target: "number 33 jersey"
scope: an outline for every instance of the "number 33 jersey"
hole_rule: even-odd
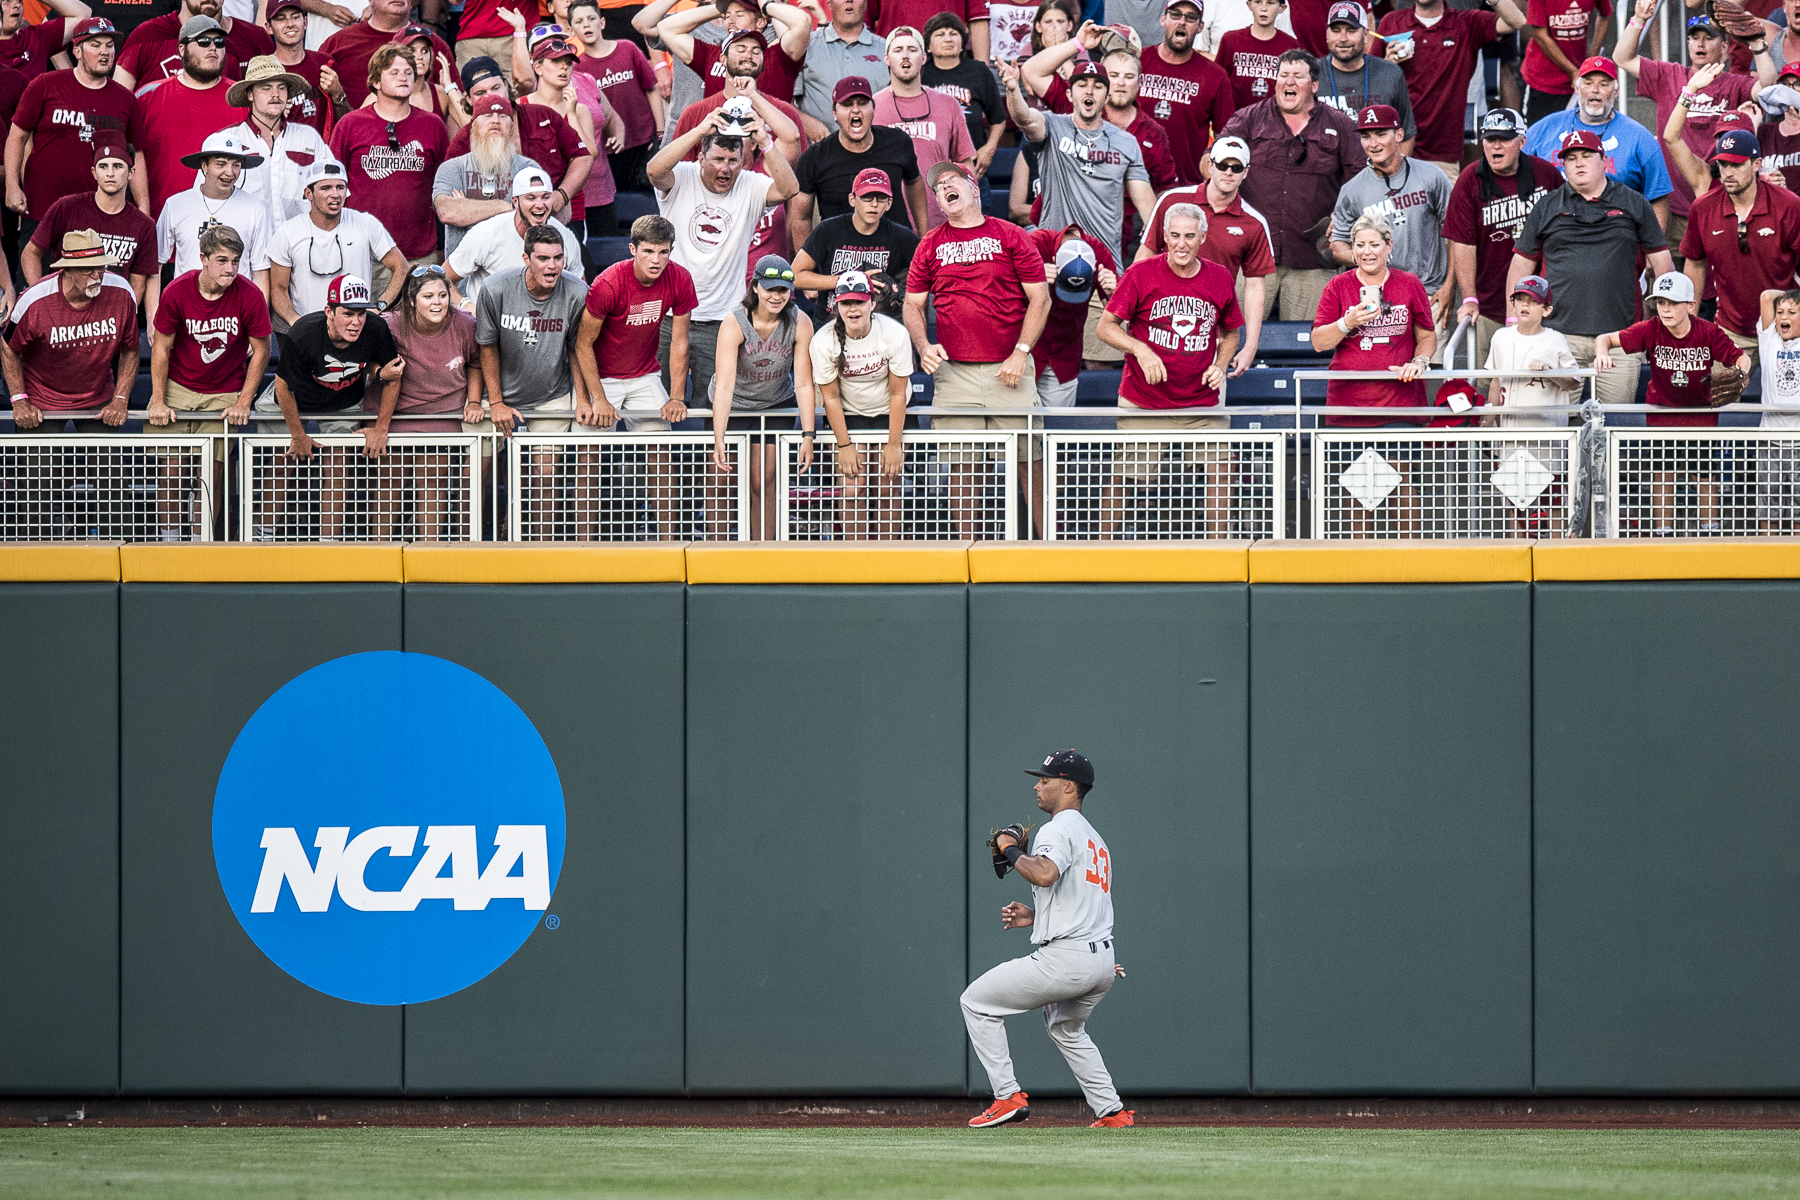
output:
[[[1059,878],[1051,887],[1033,887],[1035,914],[1031,940],[1037,945],[1059,939],[1098,941],[1112,936],[1111,857],[1103,839],[1079,811],[1070,809],[1057,814],[1039,830],[1030,853],[1048,858],[1059,868]]]

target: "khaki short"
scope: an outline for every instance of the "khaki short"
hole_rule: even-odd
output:
[[[515,422],[514,431],[532,433],[566,433],[575,428],[585,432],[587,427],[576,427],[571,418],[532,417],[530,408],[515,408],[523,422]],[[490,417],[477,423],[461,422],[461,429],[464,434],[493,434],[496,430]],[[552,409],[569,409],[573,406],[572,391],[544,402],[541,407]]]
[[[1616,345],[1611,353],[1615,365],[1612,370],[1598,374],[1594,380],[1594,396],[1604,405],[1636,403],[1643,356],[1623,353]],[[1590,368],[1594,365],[1595,337],[1569,334],[1564,336],[1579,367]]]
[[[1123,352],[1099,339],[1097,333],[1100,321],[1105,311],[1105,303],[1099,296],[1097,290],[1090,295],[1089,306],[1083,333],[1083,359],[1088,362],[1115,364],[1123,364]]]
[[[1686,260],[1680,253],[1680,248],[1688,226],[1689,217],[1670,213],[1666,235],[1667,247],[1670,252],[1676,270],[1681,270]],[[1652,304],[1648,315],[1654,318],[1654,308]]]
[[[1019,387],[1007,388],[996,376],[1000,363],[944,362],[934,374],[933,407],[967,409],[1037,407],[1039,403],[1035,379],[1035,364],[1028,360]],[[943,431],[1020,430],[1027,428],[1027,419],[1024,415],[966,416],[934,415],[931,428]],[[1034,460],[1042,457],[1041,439],[1030,440],[1030,457]]]
[[[1134,482],[1151,482],[1167,467],[1202,467],[1210,463],[1223,465],[1222,455],[1229,455],[1228,449],[1174,448],[1154,443],[1123,446],[1115,457],[1115,475]],[[1192,409],[1146,410],[1122,397],[1118,401],[1119,408],[1136,409],[1145,412],[1144,416],[1119,416],[1118,430],[1166,433],[1187,430],[1229,430],[1230,416],[1218,411],[1198,412]],[[1147,415],[1153,412],[1167,415]]]
[[[1304,321],[1310,324],[1315,322],[1322,294],[1335,273],[1321,268],[1284,267],[1277,269],[1274,287],[1265,290],[1265,315],[1272,313],[1279,301],[1279,319],[1283,321]]]
[[[1720,326],[1726,334],[1739,349],[1749,356],[1751,362],[1750,369],[1753,378],[1760,365],[1760,358],[1757,339],[1753,337],[1745,337]]]
[[[455,43],[454,50],[456,65],[459,70],[475,57],[486,56],[492,57],[499,65],[510,88],[513,83],[512,64],[512,50],[513,38],[509,35],[501,37],[460,39]]]
[[[358,406],[323,412],[300,412],[302,423],[317,421],[320,435],[360,433],[369,416]],[[288,428],[275,395],[275,387],[273,383],[267,386],[254,403],[252,410],[257,418],[257,430],[263,434],[287,434]]]
[[[165,399],[168,406],[180,412],[222,412],[237,401],[239,392],[209,394],[197,393],[169,379],[166,385]],[[145,421],[144,432],[150,435],[171,435],[222,434],[225,429],[224,421],[186,420],[178,418],[167,426],[157,426]],[[214,441],[214,461],[224,461],[225,446],[222,438]],[[241,426],[238,430],[247,430],[247,426]]]

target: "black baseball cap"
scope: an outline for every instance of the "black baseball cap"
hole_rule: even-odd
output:
[[[1041,766],[1025,769],[1026,774],[1044,778],[1059,778],[1069,780],[1085,788],[1091,788],[1096,780],[1092,763],[1084,756],[1073,749],[1055,752],[1045,757]]]

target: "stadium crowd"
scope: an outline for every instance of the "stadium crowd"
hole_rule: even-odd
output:
[[[10,124],[5,146],[4,372],[17,431],[117,429],[139,373],[139,327],[150,334],[148,431],[209,432],[254,421],[307,458],[317,432],[358,434],[381,455],[397,414],[434,416],[411,431],[664,429],[709,406],[716,434],[760,428],[757,411],[795,407],[810,463],[818,405],[846,479],[866,469],[851,431],[886,431],[878,472],[898,475],[912,374],[932,374],[936,429],[1023,428],[1024,418],[991,409],[1072,405],[1083,367],[1122,366],[1120,428],[1225,428],[1220,388],[1253,366],[1264,319],[1307,322],[1336,369],[1391,372],[1391,379],[1333,381],[1328,403],[1367,410],[1427,404],[1422,374],[1466,315],[1488,370],[1539,373],[1493,379],[1484,400],[1504,410],[1569,404],[1577,381],[1544,373],[1592,366],[1601,401],[1631,402],[1647,362],[1650,404],[1704,407],[1714,371],[1763,372],[1765,402],[1800,405],[1800,149],[1800,1],[1689,5],[1686,65],[1644,55],[1655,0],[1636,0],[1609,55],[1610,0],[1183,0],[1044,0],[1033,9],[974,0],[544,0],[469,0],[455,13],[436,0],[264,0],[0,0],[0,107]],[[1499,47],[1502,106],[1486,112],[1465,155],[1465,102],[1487,47]],[[772,536],[773,443],[760,437],[749,459],[756,537]],[[1008,140],[1019,145],[1009,195],[990,207],[987,172]],[[1657,105],[1657,130],[1635,123],[1621,106],[1622,75]],[[1370,411],[1329,420],[1351,426],[1417,423]],[[649,193],[656,209],[620,223],[621,198]],[[1651,424],[1708,425],[1716,415],[1653,414]],[[1507,424],[1564,423],[1510,412]]]

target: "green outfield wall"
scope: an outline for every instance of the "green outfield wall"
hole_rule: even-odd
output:
[[[1023,766],[1073,744],[1100,774],[1086,812],[1112,846],[1120,981],[1090,1024],[1127,1100],[1134,1094],[1800,1094],[1800,773],[1800,540],[1723,543],[803,547],[660,545],[601,548],[0,546],[0,591],[15,616],[0,678],[13,729],[0,805],[0,1095],[984,1095],[956,1003],[967,980],[1029,946],[999,927],[999,908],[1029,889],[994,877],[981,841],[994,825],[1037,817]],[[264,954],[227,903],[213,849],[214,792],[240,730],[277,690],[312,667],[369,650],[420,652],[457,663],[497,686],[532,722],[554,761],[566,808],[566,847],[547,913],[519,949],[477,983],[424,1004],[363,1005],[309,988]],[[421,714],[327,710],[294,735],[292,755],[353,778],[371,741],[408,735],[419,753],[505,761],[517,748],[450,707]],[[1035,1013],[1009,1021],[1022,1084],[1036,1095],[1076,1094]]]

